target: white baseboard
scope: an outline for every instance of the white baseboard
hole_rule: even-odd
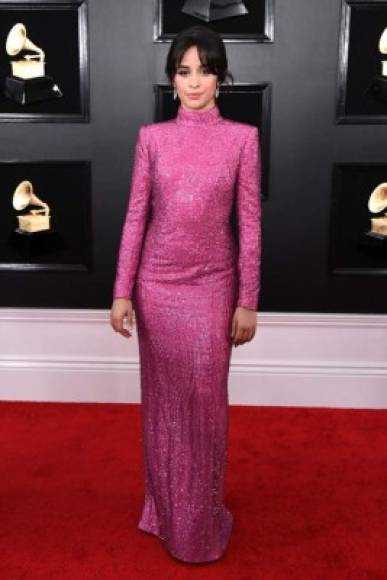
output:
[[[259,312],[256,336],[252,341],[233,350],[229,382],[229,401],[235,405],[261,405],[362,408],[387,408],[387,350],[386,345],[387,315],[271,313]],[[71,402],[95,402],[140,403],[138,347],[135,326],[132,338],[127,340],[110,328],[109,310],[27,309],[1,308],[0,313],[0,400]]]

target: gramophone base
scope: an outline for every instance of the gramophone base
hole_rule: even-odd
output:
[[[181,12],[200,19],[206,22],[211,22],[217,20],[243,15],[249,13],[243,1],[230,3],[231,2],[224,2],[224,6],[221,6],[219,1],[215,7],[213,0],[187,0],[181,10]]]
[[[7,76],[5,80],[4,91],[4,95],[11,100],[23,105],[62,97],[63,94],[56,83],[54,81],[52,77],[47,76],[25,79],[14,76]]]
[[[369,93],[377,99],[387,104],[387,77],[383,76],[377,76],[372,82],[369,89]]]
[[[379,256],[387,258],[387,237],[380,234],[373,233],[371,230],[363,233],[360,239],[359,243],[359,247],[364,251],[372,255]]]
[[[6,245],[15,249],[25,259],[33,258],[48,254],[53,253],[59,250],[67,249],[67,245],[60,234],[56,231],[52,230],[44,230],[30,233],[16,228],[10,235],[6,243]]]

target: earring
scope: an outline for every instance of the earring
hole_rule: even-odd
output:
[[[177,90],[175,86],[174,88],[173,95],[173,99],[176,100],[177,96]]]
[[[219,86],[218,84],[216,90],[215,95],[217,99],[219,96]]]

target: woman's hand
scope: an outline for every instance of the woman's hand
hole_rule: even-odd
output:
[[[124,320],[126,316],[131,332],[133,327],[133,310],[132,301],[124,298],[115,298],[113,302],[111,310],[110,319],[111,325],[114,331],[119,333],[128,338],[133,334],[124,327]]]
[[[257,314],[255,310],[251,310],[240,306],[238,306],[233,314],[231,336],[233,344],[236,346],[243,344],[252,340],[255,336],[257,321]]]

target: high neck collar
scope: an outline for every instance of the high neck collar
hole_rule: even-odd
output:
[[[180,103],[177,113],[176,118],[176,122],[180,124],[199,125],[205,125],[218,123],[222,118],[219,108],[216,103],[211,109],[201,110],[191,110],[185,109]]]

